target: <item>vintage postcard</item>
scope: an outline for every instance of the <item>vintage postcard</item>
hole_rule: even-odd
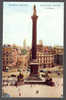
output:
[[[32,98],[36,97],[47,98],[63,98],[63,80],[64,60],[64,2],[3,2],[3,40],[2,59],[3,64],[2,69],[2,97],[15,97],[13,98],[19,97],[23,98],[28,97],[32,97]]]

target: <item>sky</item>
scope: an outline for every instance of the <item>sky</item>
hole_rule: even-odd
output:
[[[36,6],[37,14],[38,18],[37,23],[37,42],[38,44],[40,39],[41,40],[43,41],[43,45],[53,46],[57,45],[59,46],[63,46],[64,44],[64,2],[4,2],[3,5],[3,44],[15,44],[21,46],[23,46],[23,41],[26,40],[26,44],[27,46],[31,46],[32,42],[32,21],[31,17],[33,14],[33,7],[35,3]]]

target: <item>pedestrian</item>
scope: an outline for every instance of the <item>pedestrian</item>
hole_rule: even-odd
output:
[[[21,96],[21,93],[19,91],[19,96]]]
[[[16,87],[17,89],[17,84]]]
[[[19,96],[21,96],[20,88],[18,89],[19,93]]]
[[[31,86],[32,88],[32,83]]]
[[[38,95],[39,91],[39,90],[37,90],[36,92]]]

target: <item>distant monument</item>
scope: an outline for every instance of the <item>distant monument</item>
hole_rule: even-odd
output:
[[[26,39],[24,39],[23,44],[23,48],[26,49]]]

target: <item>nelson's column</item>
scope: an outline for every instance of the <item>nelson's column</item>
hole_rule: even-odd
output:
[[[36,11],[36,6],[34,4],[33,12],[33,16],[31,16],[32,20],[32,57],[29,65],[31,70],[30,72],[29,79],[40,79],[40,77],[38,76],[40,76],[38,71],[39,65],[39,64],[36,58],[36,52],[37,38],[37,19],[38,17]]]
[[[32,28],[32,58],[30,62],[31,71],[30,74],[29,79],[32,80],[31,83],[37,83],[41,84],[39,83],[46,84],[52,86],[54,86],[55,85],[52,79],[53,78],[49,78],[50,79],[46,78],[44,83],[44,81],[41,80],[43,79],[41,79],[38,71],[39,67],[39,64],[36,58],[36,53],[37,39],[37,19],[38,17],[36,13],[36,7],[34,4],[34,8],[32,9],[34,9],[33,14],[32,18],[31,16],[32,20],[32,25],[33,23]],[[48,73],[47,76],[48,77]],[[33,81],[34,80],[36,81]]]

